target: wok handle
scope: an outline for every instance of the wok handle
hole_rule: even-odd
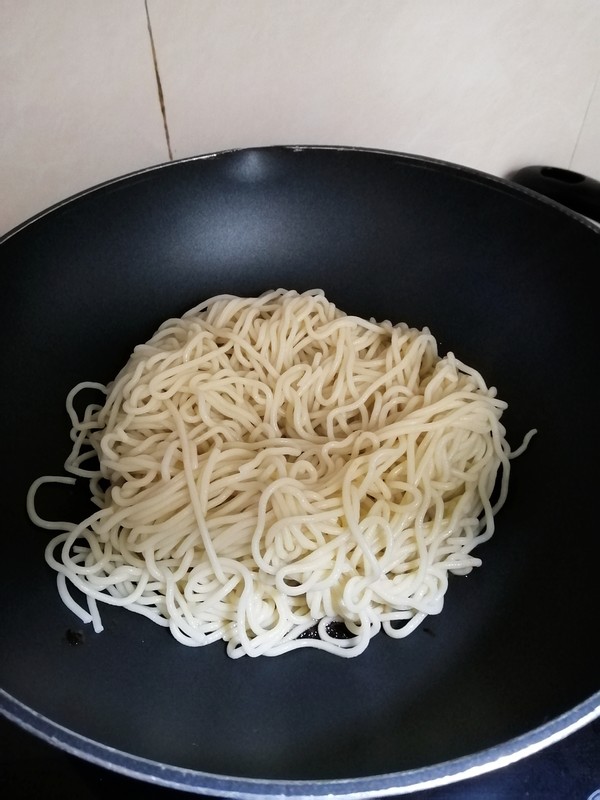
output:
[[[538,192],[591,219],[600,222],[600,181],[570,170],[549,166],[527,166],[516,171],[509,177],[513,182]]]

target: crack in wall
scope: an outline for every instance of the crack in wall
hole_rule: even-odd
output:
[[[167,119],[164,97],[157,59],[156,51],[152,29],[148,7],[148,2],[145,0],[144,4],[152,55],[159,102],[165,135],[169,160],[173,162],[173,156]]]
[[[571,169],[573,164],[582,135],[583,130],[584,130],[596,90],[600,82],[600,71],[599,71],[594,82],[583,117],[570,158],[568,167]]]

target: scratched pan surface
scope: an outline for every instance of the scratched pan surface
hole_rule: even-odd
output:
[[[416,156],[354,149],[277,147],[225,152],[166,165],[115,180],[56,206],[5,237],[0,246],[2,276],[0,425],[3,450],[3,576],[0,584],[2,709],[11,720],[69,752],[140,779],[219,796],[354,796],[402,793],[500,766],[564,737],[599,714],[600,674],[591,650],[598,631],[596,394],[592,388],[596,368],[597,298],[589,279],[600,263],[600,234],[590,223],[540,196],[485,174]],[[70,645],[66,633],[82,627],[58,598],[54,576],[42,557],[48,534],[30,524],[24,509],[27,488],[39,474],[60,474],[69,448],[65,395],[80,379],[110,381],[136,344],[148,339],[160,322],[217,293],[252,295],[275,288],[321,289],[346,312],[430,327],[442,347],[478,368],[510,406],[503,419],[514,447],[532,426],[540,430],[527,451],[513,463],[509,499],[498,516],[495,538],[478,549],[484,565],[467,577],[452,577],[442,614],[428,619],[403,642],[378,635],[362,656],[348,660],[306,649],[275,658],[229,660],[220,643],[196,650],[179,645],[163,628],[125,610],[103,608],[104,633],[85,631],[82,644]],[[84,488],[52,487],[39,494],[45,515],[69,520],[88,511]]]

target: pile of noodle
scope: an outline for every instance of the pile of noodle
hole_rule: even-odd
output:
[[[110,385],[79,383],[67,397],[74,446],[65,466],[68,473],[88,479],[96,511],[80,524],[51,523],[39,517],[34,507],[35,490],[45,481],[74,482],[75,478],[44,476],[33,483],[28,496],[28,514],[38,526],[61,529],[46,547],[46,561],[57,572],[60,597],[82,619],[102,631],[98,602],[122,606],[167,627],[181,644],[200,647],[224,639],[231,657],[281,654],[298,647],[317,647],[342,656],[358,656],[381,629],[391,637],[407,637],[426,616],[441,612],[450,573],[465,574],[482,562],[471,551],[494,534],[494,515],[506,499],[511,453],[500,418],[506,406],[478,373],[449,354],[441,358],[430,330],[345,315],[318,290],[302,293],[279,289],[254,298],[220,295],[161,325],[149,341],[136,347],[126,365]],[[88,406],[80,418],[75,411],[74,396],[91,387],[106,393],[102,404]],[[72,585],[87,596],[87,611],[69,592]]]

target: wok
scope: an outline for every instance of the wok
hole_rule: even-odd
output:
[[[502,767],[572,733],[600,715],[600,674],[591,650],[598,631],[597,540],[595,518],[597,443],[595,390],[597,299],[588,278],[600,263],[600,231],[586,218],[531,190],[474,170],[413,155],[347,148],[271,147],[223,152],[164,165],[111,181],[59,204],[8,234],[2,241],[1,439],[5,456],[3,484],[3,577],[0,586],[3,644],[1,667],[2,711],[10,720],[66,751],[116,771],[159,784],[222,797],[360,797],[407,793]],[[322,290],[346,312],[429,327],[441,345],[481,371],[508,404],[503,420],[514,448],[532,426],[540,431],[513,465],[507,503],[498,515],[495,537],[477,549],[484,564],[467,577],[452,576],[442,613],[429,618],[404,641],[377,635],[362,656],[346,660],[319,651],[299,650],[274,658],[228,659],[221,644],[187,649],[149,620],[110,606],[102,609],[105,632],[94,635],[61,602],[42,553],[49,534],[31,524],[24,509],[27,489],[39,474],[59,474],[70,447],[64,397],[78,380],[110,381],[131,353],[163,321],[218,293],[252,295],[275,287]],[[39,491],[43,515],[72,520],[88,512],[86,489],[51,486]]]

